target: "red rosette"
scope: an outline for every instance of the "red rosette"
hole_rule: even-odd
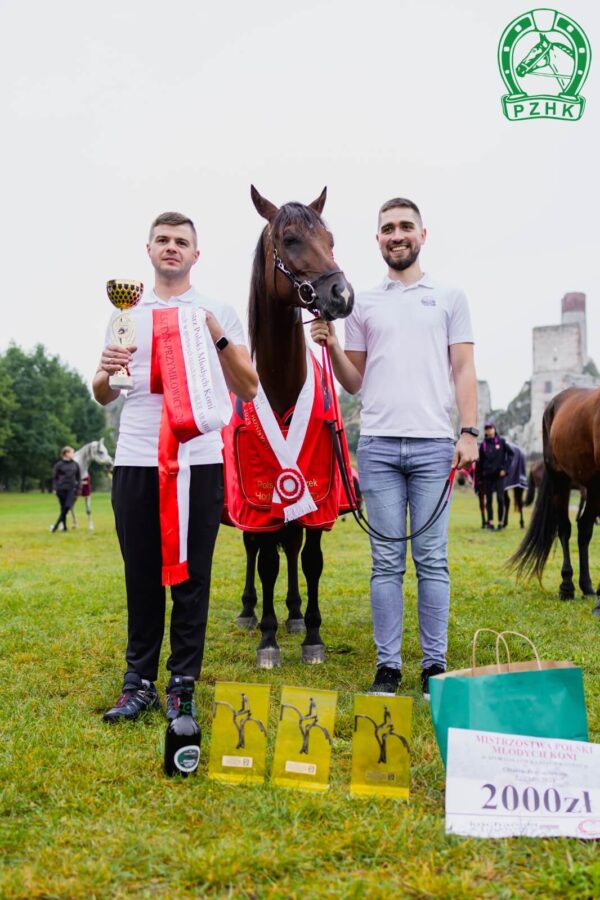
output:
[[[302,480],[295,470],[287,468],[282,470],[278,476],[275,483],[276,490],[282,500],[289,503],[297,501],[302,495],[304,491],[304,485]]]

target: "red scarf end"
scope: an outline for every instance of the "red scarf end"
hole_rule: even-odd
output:
[[[189,576],[187,561],[174,565],[162,567],[162,582],[163,586],[169,586],[176,585],[188,580]]]

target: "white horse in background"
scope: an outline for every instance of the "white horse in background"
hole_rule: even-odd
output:
[[[80,467],[81,479],[81,494],[84,498],[89,530],[93,530],[94,527],[91,515],[91,490],[89,468],[92,462],[109,467],[109,471],[112,471],[113,461],[104,444],[104,438],[88,443],[75,451],[74,458]],[[77,521],[75,513],[75,503],[71,511],[73,522],[72,527],[77,529]]]

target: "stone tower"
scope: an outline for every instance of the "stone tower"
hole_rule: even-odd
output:
[[[538,454],[542,452],[542,417],[547,404],[557,394],[570,386],[593,387],[598,384],[594,366],[587,353],[586,310],[586,294],[578,292],[569,292],[561,299],[561,324],[533,328],[533,371],[530,383],[530,419],[524,426],[511,430],[513,439],[529,454]]]
[[[581,353],[584,366],[587,361],[586,302],[586,294],[578,292],[571,292],[564,295],[561,302],[561,320],[563,325],[575,324],[579,326],[581,346]]]

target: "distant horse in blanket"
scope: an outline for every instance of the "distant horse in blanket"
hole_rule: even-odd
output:
[[[528,483],[526,496],[523,505],[527,507],[533,504],[535,497],[536,491],[540,486],[542,482],[545,469],[544,460],[542,459],[535,462],[531,465],[528,477]],[[573,483],[572,488],[580,492],[580,499],[576,516],[576,520],[579,519],[585,506],[586,496],[585,488],[578,484]]]
[[[528,504],[524,501],[524,492],[528,486],[528,481],[526,473],[526,458],[522,449],[515,444],[507,440],[506,442],[512,453],[507,471],[504,488],[504,507],[502,527],[507,528],[511,502],[509,491],[513,490],[515,512],[519,514],[519,526],[524,529],[523,507]],[[485,479],[480,476],[480,466],[476,465],[475,474],[474,489],[478,496],[481,516],[481,528],[487,528],[486,501],[486,490]]]
[[[74,453],[74,458],[79,465],[81,476],[81,483],[80,496],[84,498],[89,530],[94,530],[91,507],[91,478],[89,470],[91,464],[96,463],[107,467],[109,472],[112,471],[113,461],[105,446],[103,438],[84,445]],[[77,528],[78,523],[75,513],[75,502],[71,510],[73,522],[72,528]]]
[[[520,577],[536,575],[540,580],[551,549],[558,535],[563,552],[562,579],[559,590],[559,597],[565,600],[574,598],[575,590],[569,548],[571,529],[569,517],[569,501],[571,489],[577,484],[586,490],[585,506],[577,521],[579,557],[579,585],[583,594],[597,599],[593,614],[600,617],[600,587],[594,591],[589,572],[589,546],[596,518],[600,513],[600,389],[569,388],[552,399],[546,408],[543,417],[543,446],[544,474],[538,493],[529,527],[519,548],[510,561]]]
[[[227,514],[230,521],[244,531],[248,576],[238,623],[249,628],[255,623],[254,567],[257,562],[264,604],[259,628],[262,634],[257,653],[257,665],[266,669],[280,664],[280,652],[276,639],[277,622],[273,599],[279,567],[278,547],[282,547],[288,560],[287,627],[290,632],[307,630],[302,647],[302,660],[313,664],[325,660],[317,589],[323,566],[321,533],[332,528],[340,509],[340,479],[334,456],[331,425],[334,386],[306,346],[301,312],[306,308],[330,319],[348,316],[354,303],[353,290],[333,258],[333,239],[321,218],[327,190],[309,206],[290,202],[279,209],[251,187],[251,197],[258,212],[268,223],[258,241],[254,257],[249,300],[249,341],[261,384],[255,401],[246,404],[235,397],[233,418],[223,433]],[[307,586],[307,607],[302,617],[296,564],[302,547],[303,529],[307,535],[300,559]]]

